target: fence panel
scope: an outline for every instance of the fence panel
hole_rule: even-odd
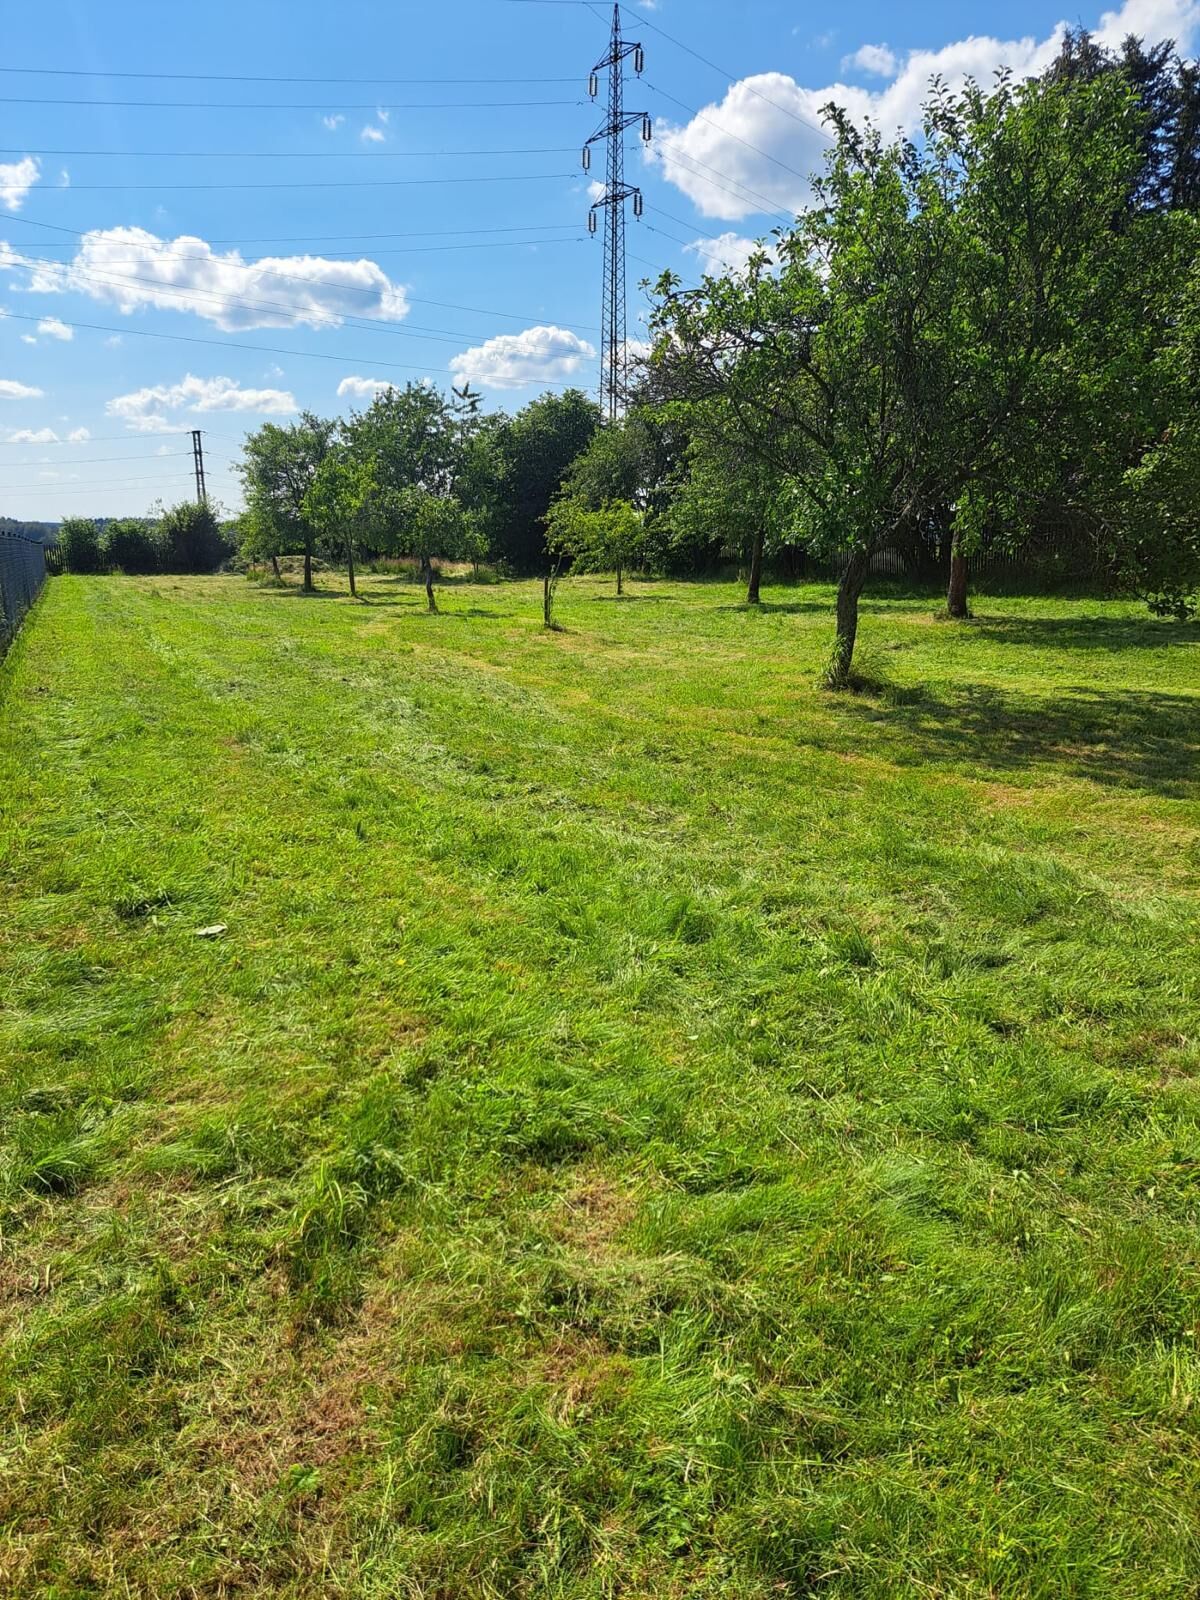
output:
[[[0,531],[0,656],[4,653],[45,581],[47,568],[45,548],[40,540]]]

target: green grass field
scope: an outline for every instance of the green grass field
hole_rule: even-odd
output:
[[[543,632],[536,585],[448,586],[437,617],[407,581],[368,577],[364,604],[228,579],[53,579],[0,672],[0,1407],[0,1595],[67,1597],[571,1597],[1188,1597],[1200,1593],[1200,996],[1200,634],[1118,602],[978,599],[972,625],[937,621],[933,598],[868,596],[860,639],[875,693],[833,697],[815,687],[832,634],[828,587],[769,590],[759,615],[728,585],[564,583],[560,635]]]

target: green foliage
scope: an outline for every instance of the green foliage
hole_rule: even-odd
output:
[[[0,671],[0,848],[6,873],[0,963],[0,1196],[5,1286],[0,1401],[10,1422],[1,1589],[14,1595],[513,1596],[552,1600],[766,1597],[1181,1600],[1195,1589],[1200,1005],[1195,980],[1197,629],[1153,620],[1137,601],[976,599],[971,632],[931,625],[929,596],[886,590],[871,605],[879,690],[836,700],[816,692],[833,586],[772,587],[752,613],[733,584],[660,584],[645,604],[613,605],[608,583],[581,576],[560,591],[563,635],[542,632],[533,584],[454,588],[453,626],[429,627],[418,595],[389,576],[364,579],[368,609],[329,573],[330,599],[310,605],[221,576],[145,584],[56,579]]]
[[[353,417],[344,430],[348,446],[357,465],[356,501],[368,509],[374,526],[373,543],[378,552],[394,555],[422,554],[415,546],[426,537],[416,530],[417,509],[426,499],[447,497],[454,493],[463,456],[462,426],[455,405],[430,384],[409,383],[402,389],[392,388],[382,391],[365,411]]]
[[[609,502],[592,511],[578,501],[564,496],[554,503],[546,520],[549,546],[552,552],[566,555],[574,568],[584,572],[615,571],[620,592],[622,571],[639,563],[645,539],[644,517],[627,501]]]
[[[691,440],[682,468],[673,486],[674,494],[667,514],[675,548],[740,557],[748,557],[758,539],[770,554],[795,536],[795,509],[789,483],[760,456],[741,447],[734,428],[701,431]]]
[[[187,500],[165,510],[153,532],[162,570],[171,573],[210,573],[216,570],[229,553],[216,516],[208,505]]]
[[[127,518],[110,521],[104,528],[99,545],[101,561],[109,570],[132,575],[152,573],[158,569],[159,555],[152,526],[142,519]]]
[[[586,446],[575,456],[562,479],[562,493],[594,511],[611,502],[624,501],[635,503],[645,496],[648,472],[648,451],[645,425],[634,416],[596,429]]]
[[[461,559],[470,555],[472,548],[469,520],[457,498],[418,491],[409,497],[405,506],[405,527],[404,542],[408,553],[416,556],[424,565],[434,559]]]
[[[655,322],[658,381],[712,447],[759,458],[789,494],[798,531],[811,549],[843,562],[831,682],[848,682],[857,629],[857,603],[873,553],[949,507],[959,547],[978,546],[985,532],[1012,548],[1030,533],[1052,489],[1065,494],[1072,483],[1065,465],[1097,414],[1088,397],[1097,373],[1114,374],[1124,359],[1123,330],[1137,303],[1139,251],[1112,222],[1127,208],[1139,163],[1137,106],[1121,81],[1103,77],[1088,85],[1002,81],[991,95],[970,86],[960,97],[934,86],[920,143],[889,143],[831,110],[838,138],[812,207],[742,274],[707,280],[694,292],[665,275]],[[1084,473],[1073,484],[1086,493],[1097,480]]]
[[[65,571],[70,573],[87,574],[99,571],[102,563],[100,549],[100,536],[96,523],[90,518],[75,516],[63,519],[59,530],[58,547]]]
[[[246,438],[238,471],[242,479],[245,502],[242,553],[249,561],[303,552],[305,559],[305,588],[311,588],[311,565],[318,533],[306,513],[306,498],[335,433],[336,423],[305,411],[297,423],[284,426],[268,423]]]
[[[541,569],[546,559],[546,518],[568,470],[599,428],[599,407],[579,390],[566,390],[560,395],[544,394],[525,406],[496,434],[494,449],[499,477],[492,500],[489,533],[492,554],[516,571],[527,573]]]

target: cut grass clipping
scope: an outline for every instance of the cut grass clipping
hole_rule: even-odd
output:
[[[895,593],[864,605],[864,694],[832,697],[815,687],[829,639],[828,588],[776,590],[752,613],[732,586],[564,582],[549,635],[536,585],[450,586],[436,617],[402,578],[365,577],[361,604],[233,579],[54,579],[0,671],[0,1171],[4,1442],[0,1448],[0,1593],[25,1596],[548,1597],[1192,1597],[1200,1590],[1198,1388],[1197,886],[1200,875],[1200,637],[1117,603],[978,599],[970,626],[933,626],[931,600]]]

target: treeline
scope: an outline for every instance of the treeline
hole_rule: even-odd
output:
[[[262,559],[302,551],[309,585],[314,552],[345,559],[352,578],[356,554],[404,554],[419,561],[432,608],[434,559],[485,555],[518,571],[544,571],[546,622],[563,564],[617,570],[698,568],[715,554],[736,554],[749,570],[748,602],[756,602],[764,559],[799,550],[840,574],[829,682],[843,685],[851,676],[861,590],[880,551],[899,550],[911,566],[948,569],[948,613],[968,615],[970,564],[982,554],[1020,556],[1068,546],[1165,615],[1196,614],[1200,580],[1200,74],[1165,45],[1149,51],[1133,38],[1116,54],[1075,33],[1043,78],[953,94],[933,83],[919,140],[890,139],[827,108],[834,144],[808,210],[761,247],[746,267],[687,288],[669,272],[657,284],[652,353],[640,367],[623,422],[605,427],[583,394],[545,395],[513,417],[481,414],[476,396],[417,385],[386,392],[346,422],[306,416],[291,428],[264,427],[246,443],[242,551]]]
[[[283,555],[303,556],[305,587],[312,588],[312,562],[317,556],[346,563],[353,591],[356,561],[389,556],[412,557],[418,562],[433,609],[433,562],[438,559],[491,559],[520,574],[540,569],[545,557],[545,519],[566,471],[593,439],[599,426],[599,408],[579,391],[543,395],[512,416],[480,411],[478,396],[465,387],[446,396],[430,385],[411,383],[402,389],[387,388],[366,408],[343,420],[304,414],[292,425],[266,424],[246,440],[240,466],[246,509],[238,524],[239,552],[246,560],[277,563]]]
[[[131,575],[160,573],[212,573],[233,553],[234,544],[225,534],[209,506],[185,502],[163,511],[157,518],[127,518],[106,520],[101,524],[86,517],[65,517],[58,530],[58,556],[64,571],[75,573],[118,572]]]
[[[982,551],[1017,553],[1065,539],[1090,546],[1097,562],[1165,614],[1193,615],[1200,586],[1200,238],[1197,215],[1198,77],[1165,46],[1149,53],[1134,39],[1117,56],[1075,34],[1044,78],[954,94],[933,83],[920,140],[886,140],[828,107],[835,143],[812,206],[739,273],[687,288],[668,273],[659,283],[653,368],[660,409],[689,431],[689,492],[701,517],[735,500],[751,514],[750,545],[784,532],[841,566],[830,682],[841,685],[851,674],[860,593],[878,551],[939,543],[949,548],[949,613],[967,615],[970,561]]]

